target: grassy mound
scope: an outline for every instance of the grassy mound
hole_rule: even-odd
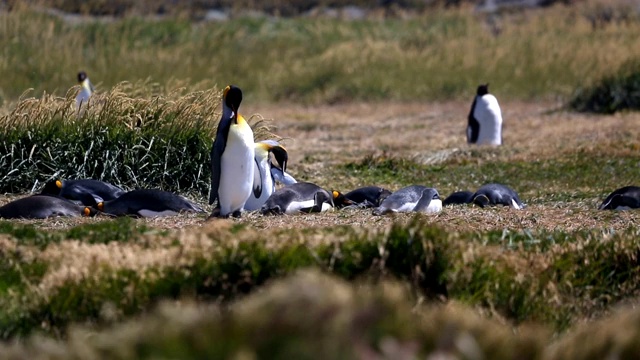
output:
[[[635,60],[626,64],[615,74],[604,78],[591,88],[581,89],[574,97],[569,104],[571,108],[578,111],[611,114],[621,111],[628,110],[640,110],[640,60]]]
[[[135,85],[121,84],[108,92],[94,96],[87,107],[78,113],[75,108],[75,88],[69,91],[64,99],[46,95],[39,99],[31,98],[20,101],[10,113],[0,118],[0,192],[18,193],[31,190],[39,184],[54,178],[89,178],[100,179],[127,188],[157,187],[170,191],[193,192],[206,195],[210,184],[209,153],[219,119],[220,92],[214,89],[188,93],[183,88],[164,94],[157,94],[154,84],[140,83]],[[264,138],[268,133],[261,118],[252,118],[255,136]]]

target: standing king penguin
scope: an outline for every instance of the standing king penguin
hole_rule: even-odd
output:
[[[81,88],[76,97],[76,109],[79,110],[83,105],[86,107],[94,91],[94,88],[87,75],[83,70],[77,74],[78,83],[81,87]]]
[[[489,84],[484,84],[477,87],[477,94],[474,100],[468,117],[467,136],[467,140],[469,144],[488,145],[502,145],[502,121],[501,109],[495,96],[489,93],[488,88]]]
[[[234,85],[229,85],[224,89],[222,102],[223,112],[217,130],[211,153],[211,168],[212,172],[209,204],[213,204],[217,199],[217,204],[210,217],[227,217],[231,215],[235,217],[240,217],[242,208],[253,191],[254,175],[254,157],[255,153],[253,133],[251,128],[243,116],[238,113],[238,109],[242,100],[242,91]]]
[[[273,192],[276,190],[275,185],[276,179],[272,170],[276,166],[270,162],[270,154],[273,154],[281,170],[283,175],[289,175],[285,172],[288,159],[288,154],[285,148],[276,141],[272,140],[266,140],[255,143],[254,175],[253,188],[251,195],[244,205],[244,209],[248,211],[257,210],[261,208]]]

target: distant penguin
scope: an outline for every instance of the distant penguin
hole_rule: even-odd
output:
[[[224,89],[222,103],[223,109],[222,116],[218,125],[216,137],[212,146],[211,157],[212,182],[209,199],[209,204],[217,203],[210,217],[227,217],[231,215],[235,217],[241,217],[241,210],[252,193],[254,180],[254,158],[255,154],[253,133],[251,128],[242,115],[237,112],[242,100],[242,92],[237,86],[229,85]]]
[[[305,182],[301,182],[290,185],[288,185],[275,191],[268,199],[261,209],[262,215],[276,215],[301,213],[321,212],[329,210],[333,208],[333,199],[330,193],[322,188],[314,184]]]
[[[98,203],[91,205],[103,213],[115,216],[155,217],[171,216],[183,212],[204,212],[204,210],[181,196],[165,191],[154,189],[139,189],[127,192],[115,199]],[[91,197],[86,201],[91,201]]]
[[[288,154],[285,148],[276,141],[272,140],[266,140],[255,143],[254,175],[253,188],[251,195],[244,205],[244,209],[250,211],[260,209],[269,197],[276,189],[276,178],[273,174],[279,174],[271,170],[275,169],[279,169],[283,179],[287,177],[294,179],[285,172],[288,159]],[[279,168],[270,162],[270,154],[273,154],[279,166]]]
[[[94,88],[87,75],[85,71],[80,71],[77,75],[78,83],[81,87],[76,97],[76,109],[80,110],[83,105],[86,107],[94,91]]]
[[[458,204],[469,204],[473,202],[473,197],[474,193],[470,191],[456,191],[458,192],[454,192],[447,197],[443,202],[443,206]]]
[[[367,208],[378,207],[385,198],[392,194],[392,192],[384,188],[376,186],[366,186],[354,190],[344,194],[338,191],[333,191],[333,195],[334,203],[337,208],[349,207],[356,206],[354,207]]]
[[[11,219],[43,219],[51,217],[67,217],[92,216],[96,212],[88,207],[78,205],[68,200],[58,197],[38,194],[12,201],[4,206],[0,207],[0,218]]]
[[[492,145],[502,145],[502,119],[501,110],[496,97],[489,93],[488,88],[489,84],[484,84],[477,87],[477,94],[472,104],[470,112],[468,116],[467,137],[468,143],[481,145],[485,144]]]
[[[120,196],[126,192],[118,187],[106,182],[92,179],[79,179],[75,180],[52,180],[46,183],[40,194],[56,195],[68,199],[82,202],[84,194],[89,194],[98,202],[112,200]],[[83,203],[87,206],[91,206],[91,203]]]
[[[640,187],[636,186],[627,186],[616,190],[609,195],[602,203],[599,207],[599,210],[624,210],[635,209],[640,208]]]
[[[436,189],[418,185],[413,185],[401,189],[388,196],[377,208],[373,210],[373,215],[384,215],[389,213],[402,212],[413,212],[436,213],[442,210],[442,202]]]
[[[473,196],[473,203],[482,207],[500,205],[509,206],[515,209],[523,209],[526,205],[523,204],[514,190],[505,185],[492,183],[493,184],[487,184],[480,187]]]

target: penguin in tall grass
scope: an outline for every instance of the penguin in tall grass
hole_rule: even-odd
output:
[[[640,187],[636,186],[627,186],[616,190],[611,193],[602,203],[599,207],[599,210],[623,210],[636,209],[640,208]]]
[[[90,179],[84,179],[66,180],[56,179],[47,182],[41,192],[41,194],[45,194],[59,196],[68,199],[78,201],[83,201],[84,195],[87,194],[94,198],[96,202],[112,200],[120,196],[126,192],[118,187],[109,183],[98,180]],[[83,205],[91,206],[90,202]]]
[[[94,88],[87,75],[85,71],[80,71],[77,75],[78,85],[80,85],[80,90],[76,97],[76,108],[79,112],[82,106],[86,107],[94,91]]]
[[[489,93],[488,86],[488,84],[479,85],[477,89],[477,94],[473,101],[469,115],[468,114],[467,140],[469,144],[488,145],[502,145],[502,125],[503,121],[500,107],[495,96]]]
[[[255,165],[254,164],[255,148],[252,128],[238,111],[242,98],[242,91],[234,85],[229,85],[224,89],[222,102],[223,112],[217,130],[211,153],[211,187],[209,199],[209,204],[217,203],[210,217],[241,217],[241,211],[253,190]]]
[[[281,174],[283,179],[292,179],[295,184],[295,179],[286,173],[286,169],[288,158],[287,150],[275,140],[265,140],[255,143],[254,173],[253,190],[250,196],[244,205],[244,209],[248,211],[259,210],[262,206],[276,189],[276,178],[278,171],[272,171],[278,169]],[[269,154],[273,154],[278,166],[272,163]]]

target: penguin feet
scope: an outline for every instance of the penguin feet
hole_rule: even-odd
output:
[[[241,211],[239,210],[234,211],[231,215],[231,216],[235,218],[240,218],[241,216]]]
[[[218,218],[227,218],[230,216],[228,215],[221,215],[221,211],[219,207],[217,207],[213,209],[211,214],[210,215],[207,219],[208,220]]]

